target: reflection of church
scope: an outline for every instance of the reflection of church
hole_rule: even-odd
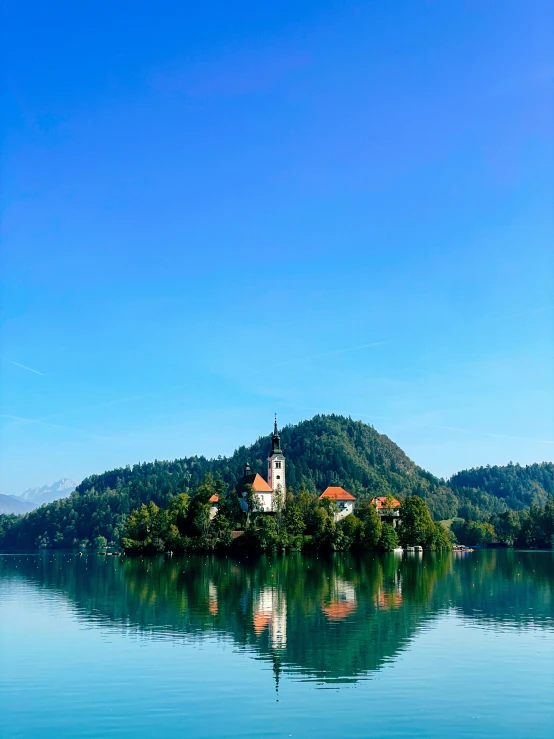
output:
[[[285,459],[280,446],[280,438],[277,427],[277,422],[275,418],[271,452],[268,458],[268,465],[267,482],[261,475],[251,472],[248,462],[246,463],[243,476],[236,487],[242,509],[246,512],[248,508],[247,496],[248,486],[252,487],[252,492],[256,495],[258,512],[276,512],[284,501],[286,492]]]
[[[271,645],[274,649],[282,649],[286,647],[287,637],[287,615],[286,598],[285,593],[276,587],[265,587],[260,592],[254,603],[253,623],[255,632],[258,636],[263,632],[266,627],[269,628],[269,633]]]

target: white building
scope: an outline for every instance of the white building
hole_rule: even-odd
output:
[[[319,500],[326,499],[334,500],[337,506],[337,510],[334,515],[334,520],[337,521],[354,512],[356,498],[342,487],[330,486],[319,496]]]
[[[277,427],[277,422],[275,418],[271,452],[268,458],[268,464],[267,483],[259,474],[251,472],[248,462],[245,466],[244,474],[237,486],[237,492],[243,511],[248,511],[248,486],[251,486],[255,499],[255,512],[274,513],[284,504],[286,491],[285,459],[280,446],[280,438]]]

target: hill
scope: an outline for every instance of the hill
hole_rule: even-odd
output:
[[[142,503],[152,501],[163,507],[173,495],[196,489],[208,471],[222,478],[231,490],[235,487],[248,460],[253,472],[266,473],[266,459],[271,446],[271,435],[261,437],[250,447],[239,447],[231,457],[210,460],[203,457],[189,457],[171,461],[157,461],[129,466],[86,478],[68,498],[50,503],[16,521],[0,521],[0,548],[34,548],[38,546],[72,547],[102,536],[115,544],[120,540],[126,515]],[[416,492],[426,500],[435,518],[442,519],[456,515],[458,502],[448,487],[432,475],[417,467],[396,444],[370,426],[344,417],[332,415],[318,416],[282,430],[281,441],[287,460],[287,481],[295,491],[302,485],[315,492],[320,492],[329,485],[341,484],[361,499],[391,493],[398,498]]]
[[[504,466],[489,466],[460,471],[448,481],[459,501],[458,515],[467,520],[484,520],[493,515],[497,515],[510,510],[521,510],[534,504],[542,506],[554,495],[554,464],[546,462],[525,466],[510,463]]]
[[[36,506],[12,496],[0,494],[0,514],[22,514],[30,511]]]

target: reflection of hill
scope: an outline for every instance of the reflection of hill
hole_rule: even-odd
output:
[[[530,552],[532,551],[498,550],[477,551],[456,564],[449,580],[451,601],[463,615],[478,620],[480,624],[497,627],[516,628],[532,625],[554,629],[554,551]]]
[[[0,558],[0,577],[23,578],[39,587],[59,592],[74,604],[81,619],[127,631],[134,628],[154,638],[199,638],[203,635],[224,635],[283,668],[323,680],[352,679],[376,670],[396,655],[416,632],[442,609],[452,607],[481,622],[510,624],[532,619],[538,625],[552,626],[552,554],[543,553],[498,552],[477,553],[459,561],[447,555],[397,558],[392,555],[357,557],[342,555],[314,558],[299,555],[243,561],[212,557],[189,557],[125,558],[55,554]]]

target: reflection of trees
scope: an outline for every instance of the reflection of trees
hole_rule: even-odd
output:
[[[399,652],[425,622],[436,617],[438,611],[450,607],[480,622],[510,626],[529,622],[553,628],[553,554],[506,551],[477,552],[459,560],[448,554],[403,556],[370,554],[362,557],[347,555],[263,557],[240,560],[210,556],[107,557],[55,554],[0,558],[0,577],[21,577],[44,589],[55,590],[72,601],[83,619],[120,629],[134,630],[159,638],[201,638],[209,634],[230,637],[240,646],[251,649],[273,662],[275,673],[289,669],[324,680],[351,679],[375,670]]]
[[[482,625],[522,628],[531,624],[554,629],[554,552],[548,551],[535,552],[512,550],[492,550],[475,552],[456,564],[449,579],[451,601],[463,615],[477,620]]]

